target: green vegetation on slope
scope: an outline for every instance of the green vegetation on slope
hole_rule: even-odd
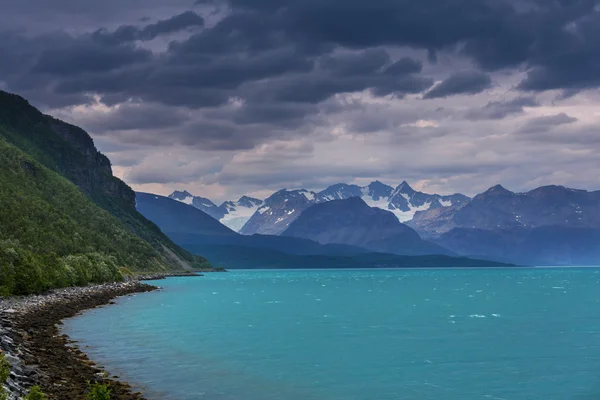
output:
[[[3,386],[10,374],[10,365],[8,361],[0,350],[0,400],[6,400],[8,396]]]
[[[109,160],[96,150],[90,137],[81,129],[44,115],[20,97],[0,91],[0,295],[39,293],[52,288],[120,280],[124,269],[139,272],[174,271],[195,268],[211,268],[207,260],[183,250],[164,235],[157,226],[135,211],[135,194],[127,185],[113,176]]]
[[[41,165],[21,151],[0,138],[0,205],[0,293],[5,294],[24,294],[43,291],[50,288],[116,280],[120,279],[119,266],[126,266],[139,271],[165,269],[160,260],[159,254],[147,243],[126,229],[117,219],[88,200],[85,195],[66,179]]]
[[[40,387],[36,385],[31,388],[29,392],[24,398],[24,400],[46,400],[47,396],[43,393]]]
[[[149,244],[160,257],[161,269],[181,270],[185,268],[209,268],[210,264],[205,258],[191,254],[175,244],[161,232],[159,228],[136,211],[135,206],[135,194],[132,189],[113,175],[110,163],[107,157],[97,151],[90,136],[82,129],[43,114],[24,99],[16,95],[0,91],[0,137],[4,137],[7,142],[17,147],[47,168],[58,173],[72,182],[96,204],[117,218],[126,228]],[[125,264],[137,272],[137,264]],[[149,266],[142,270],[148,270]]]

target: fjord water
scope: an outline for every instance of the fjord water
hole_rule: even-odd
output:
[[[174,278],[153,282],[165,290],[118,299],[118,305],[95,309],[65,323],[65,332],[80,342],[91,358],[106,366],[108,370],[142,389],[149,399],[304,400],[432,399],[461,400],[497,399],[512,400],[579,400],[600,398],[600,270],[593,268],[518,269],[235,271],[191,278]]]

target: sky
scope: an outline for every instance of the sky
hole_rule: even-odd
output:
[[[364,184],[377,179],[395,186],[405,179],[415,188],[431,193],[479,193],[498,183],[517,192],[551,184],[594,190],[599,189],[600,124],[600,3],[592,0],[195,0],[106,0],[99,2],[72,0],[35,0],[5,0],[0,7],[0,89],[20,94],[43,111],[87,129],[97,145],[112,161],[114,173],[137,190],[168,194],[177,188],[217,200],[237,199],[242,193],[263,197],[281,188],[321,189],[339,182]]]

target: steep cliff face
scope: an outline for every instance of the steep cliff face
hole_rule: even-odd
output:
[[[131,188],[119,179],[113,176],[110,160],[97,150],[90,136],[83,129],[45,115],[49,122],[51,129],[71,146],[73,150],[79,153],[80,157],[63,159],[59,164],[62,173],[70,177],[73,182],[89,195],[95,198],[106,196],[116,199],[131,207],[135,207],[135,193]]]
[[[44,114],[32,106],[24,99],[16,95],[0,91],[0,125],[3,129],[3,135],[8,141],[34,157],[43,164],[68,178],[87,194],[100,203],[104,203],[107,197],[117,201],[123,205],[135,208],[135,192],[120,180],[112,175],[112,169],[109,159],[97,150],[91,137],[82,129]]]
[[[97,150],[92,139],[83,129],[43,114],[20,96],[0,91],[0,135],[10,143],[32,157],[46,167],[60,174],[72,182],[95,203],[115,216],[134,233],[152,246],[156,251],[162,255],[165,263],[175,269],[180,269],[182,265],[204,267],[208,264],[206,260],[192,255],[173,243],[161,232],[159,228],[136,211],[135,204],[135,193],[128,185],[112,175],[112,169],[109,159]],[[172,252],[181,259],[173,261]]]

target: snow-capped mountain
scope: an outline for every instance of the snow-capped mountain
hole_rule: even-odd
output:
[[[198,196],[194,196],[185,190],[182,191],[175,191],[167,197],[191,205],[203,211],[218,220],[221,220],[225,214],[224,209],[220,207],[215,204],[209,199],[202,197]]]
[[[376,207],[393,212],[401,222],[410,220],[416,212],[444,206],[463,204],[470,200],[468,197],[461,194],[455,194],[446,196],[435,194],[428,194],[413,190],[405,180],[396,189],[379,181],[375,181],[366,186],[362,186],[342,184],[338,184],[331,186],[317,194],[317,202],[346,199],[352,197],[360,197],[371,207]]]
[[[305,209],[316,203],[317,193],[303,189],[295,190],[282,189],[269,197],[265,200],[263,205],[256,211],[240,231],[243,234],[265,234],[278,235],[284,231]]]
[[[437,208],[455,206],[466,204],[471,198],[459,193],[450,195],[427,194],[422,192],[416,191],[404,180],[391,194],[389,200],[388,209],[394,213],[400,221],[406,221],[411,220],[416,212]]]
[[[169,197],[189,204],[205,212],[237,232],[248,235],[257,234],[280,234],[306,209],[312,205],[325,202],[359,197],[371,207],[375,207],[390,211],[402,222],[410,220],[416,212],[445,206],[460,205],[469,201],[468,197],[461,194],[457,194],[446,196],[435,194],[428,194],[414,190],[405,181],[395,188],[379,181],[375,181],[364,187],[352,184],[335,184],[320,192],[315,192],[304,189],[289,190],[283,189],[275,193],[264,201],[246,196],[242,196],[237,202],[227,201],[218,206],[208,199],[192,195],[186,191],[177,191],[173,193]]]
[[[312,205],[325,202],[359,197],[371,207],[375,207],[390,211],[402,222],[411,219],[416,212],[446,206],[463,204],[469,201],[469,197],[459,194],[444,196],[436,194],[428,194],[414,190],[405,181],[395,188],[378,181],[375,181],[366,186],[361,186],[350,184],[335,184],[318,193],[312,192],[304,189],[294,190],[281,190],[267,199],[264,204],[248,222],[240,232],[246,234],[260,233],[265,234],[280,234],[306,209]]]
[[[263,201],[259,199],[246,196],[242,196],[237,202],[227,201],[220,206],[226,212],[220,220],[220,222],[227,226],[234,231],[239,232],[260,207],[263,203]]]
[[[206,198],[198,196],[194,196],[187,191],[176,191],[167,197],[193,206],[203,211],[212,217],[218,220],[231,229],[239,232],[240,230],[263,203],[262,200],[243,195],[238,201],[226,201],[218,206],[210,200]]]

